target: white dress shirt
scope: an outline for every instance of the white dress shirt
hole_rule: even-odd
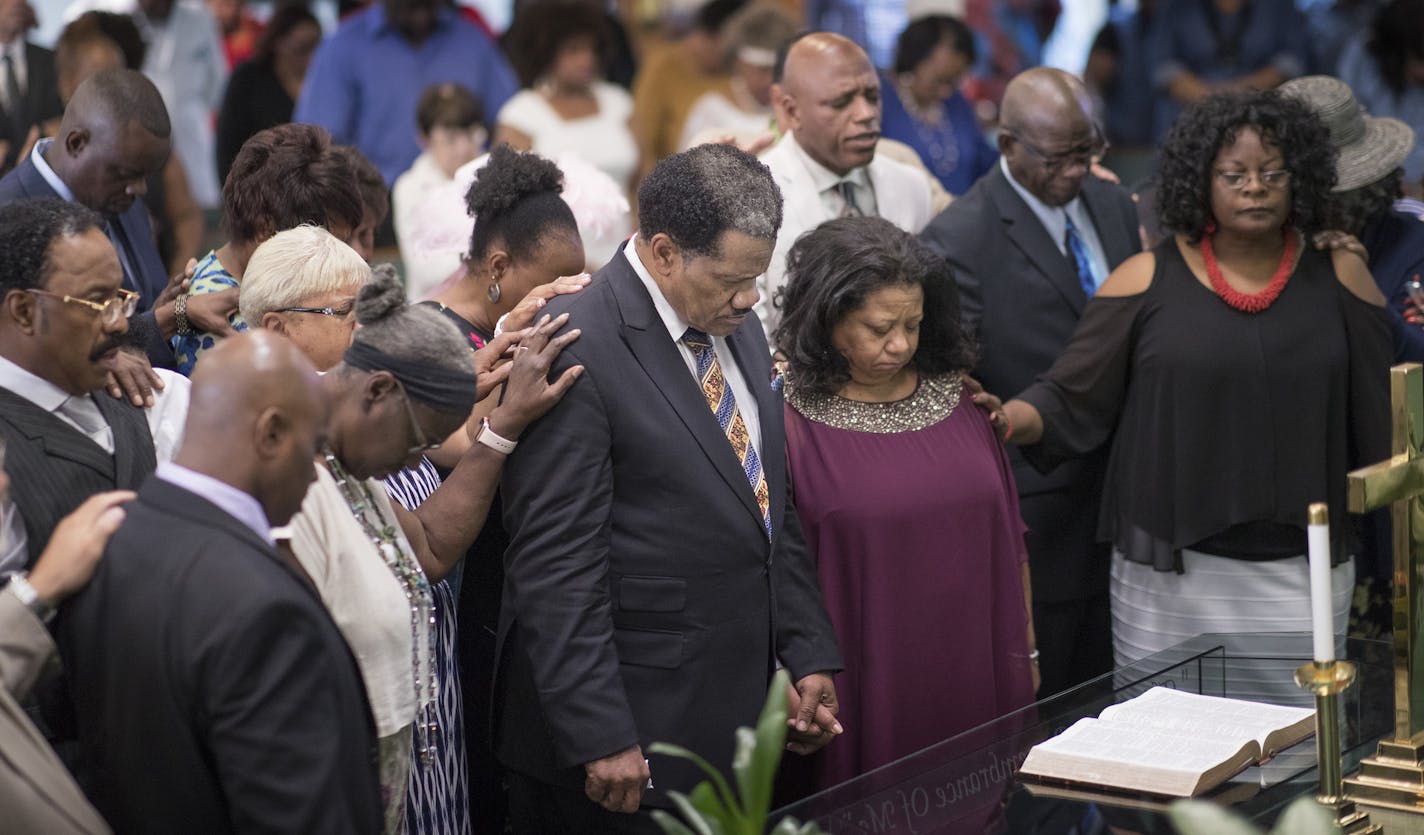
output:
[[[1009,169],[1005,159],[1001,156],[1000,161],[1002,170],[1012,187],[1031,209],[1059,250],[1067,258],[1071,259],[1066,242],[1067,217],[1071,217],[1080,238],[1087,248],[1095,287],[1100,287],[1109,274],[1107,257],[1093,222],[1080,195],[1062,207],[1051,207],[1044,203],[1016,181]]]
[[[853,186],[858,208],[863,216],[879,216],[877,198],[866,167],[856,168],[843,177],[826,168],[811,157],[799,144],[793,134],[788,133],[785,140],[789,145],[791,151],[805,166],[826,213],[825,219],[832,219],[842,216],[847,206],[840,190],[840,182],[850,182]]]
[[[164,381],[165,389],[154,389],[154,405],[146,410],[158,462],[170,462],[180,443],[188,409],[190,384],[188,379],[164,369],[154,369]],[[0,387],[22,397],[80,431],[85,431],[59,409],[72,396],[54,384],[29,372],[4,357],[0,357]],[[17,506],[8,494],[0,498],[0,575],[20,570],[27,560],[27,534]],[[10,490],[24,489],[23,485],[12,484]],[[109,397],[106,392],[96,396]]]
[[[690,325],[676,311],[668,301],[637,254],[635,246],[637,239],[636,234],[624,248],[624,255],[652,298],[655,308],[669,335],[683,359],[699,390],[701,385],[697,372],[696,358],[693,350],[681,340]],[[763,453],[758,404],[748,382],[738,366],[725,337],[712,336],[713,347],[724,378],[731,389],[751,441],[759,456]]]

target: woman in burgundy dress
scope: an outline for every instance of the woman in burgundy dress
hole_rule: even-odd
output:
[[[961,330],[953,284],[945,280],[948,267],[913,238],[880,218],[835,219],[801,238],[790,253],[783,321],[775,338],[788,358],[785,383],[787,447],[795,501],[847,665],[836,681],[844,733],[813,759],[817,789],[832,786],[1032,703],[1037,682],[1024,535],[1012,474],[990,418],[973,403],[962,374],[973,362],[973,349]]]

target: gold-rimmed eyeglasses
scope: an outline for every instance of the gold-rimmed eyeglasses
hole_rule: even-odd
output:
[[[136,310],[139,299],[139,293],[120,288],[115,295],[102,302],[97,302],[69,295],[60,294],[40,289],[28,288],[27,292],[59,299],[64,303],[84,306],[95,312],[105,324],[112,324],[132,316]]]

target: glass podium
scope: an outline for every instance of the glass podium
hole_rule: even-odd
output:
[[[955,833],[1007,833],[1027,835],[1093,835],[1100,832],[1172,833],[1165,814],[1170,797],[1098,791],[1086,786],[1047,785],[1021,781],[1015,773],[1031,747],[1106,707],[1159,685],[1202,694],[1314,708],[1312,697],[1294,685],[1293,672],[1312,657],[1310,634],[1204,635],[949,739],[772,813],[772,822],[789,815],[803,822],[815,820],[828,835]],[[1390,644],[1386,641],[1342,639],[1336,651],[1359,667],[1356,684],[1341,695],[1341,732],[1345,774],[1351,773],[1393,727],[1393,675]],[[1239,813],[1267,827],[1295,797],[1313,793],[1318,786],[1314,735],[1263,764],[1246,770],[1204,798],[1231,806]]]

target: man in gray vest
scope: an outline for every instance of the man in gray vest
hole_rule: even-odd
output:
[[[186,388],[170,386],[150,412],[107,396],[91,396],[101,388],[116,358],[137,294],[122,288],[123,272],[100,215],[78,203],[46,198],[0,206],[0,321],[0,438],[6,445],[4,468],[13,485],[9,498],[0,502],[0,574],[31,566],[60,520],[93,494],[114,489],[135,489],[156,468],[154,427],[172,423],[172,411],[186,412]]]

